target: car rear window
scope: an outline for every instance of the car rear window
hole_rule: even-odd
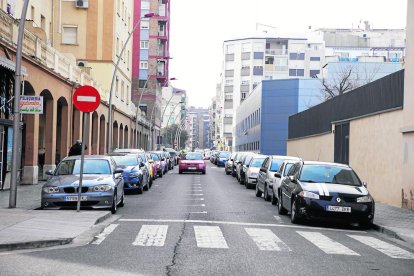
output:
[[[187,160],[203,160],[203,158],[202,154],[198,153],[188,153],[185,158]]]

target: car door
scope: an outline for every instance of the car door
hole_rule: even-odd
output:
[[[291,201],[293,197],[293,193],[297,185],[298,185],[297,180],[291,180],[291,177],[297,178],[298,173],[300,169],[301,165],[300,163],[295,163],[289,171],[288,175],[282,180],[286,183],[285,188],[287,200],[283,202],[286,209],[290,211],[291,211]]]
[[[290,210],[291,206],[291,186],[292,184],[289,177],[294,175],[294,174],[296,170],[297,164],[294,164],[290,169],[286,176],[281,181],[281,189],[282,203],[284,208],[288,210]]]
[[[280,176],[281,177],[276,177],[275,175],[275,178],[272,189],[273,189],[273,193],[278,199],[278,189],[280,188],[282,179],[283,179],[283,172],[285,171],[286,165],[287,163],[285,162],[284,161],[277,172]]]
[[[110,163],[111,169],[111,171],[113,175],[115,185],[117,193],[117,197],[119,201],[120,200],[123,194],[123,181],[122,174],[120,173],[116,174],[114,173],[117,167],[117,166],[114,160],[112,158]]]
[[[270,157],[269,157],[267,158],[266,158],[261,167],[259,171],[258,184],[257,182],[258,188],[259,190],[263,191],[263,189],[265,181],[267,174],[267,167],[270,161]]]

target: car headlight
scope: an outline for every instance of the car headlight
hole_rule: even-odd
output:
[[[129,173],[128,176],[132,178],[136,178],[140,176],[141,175],[137,172],[132,172],[134,173]]]
[[[366,196],[358,197],[357,200],[358,203],[363,203],[372,202],[372,197],[369,195]]]
[[[44,187],[43,190],[44,192],[49,194],[52,193],[57,193],[59,192],[59,188],[58,187],[54,187],[50,186],[48,187]]]
[[[103,184],[105,185],[98,185],[93,187],[93,191],[96,192],[104,192],[108,191],[112,189],[113,188],[109,185]]]
[[[319,199],[319,195],[312,192],[306,191],[302,191],[299,193],[299,197],[300,196],[304,198]]]

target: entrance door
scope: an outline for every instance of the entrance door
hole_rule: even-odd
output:
[[[349,137],[350,129],[349,122],[350,121],[335,125],[335,134],[334,155],[334,162],[339,163],[345,164],[349,164]]]

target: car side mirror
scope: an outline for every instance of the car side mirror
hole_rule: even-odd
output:
[[[123,172],[125,171],[122,169],[115,169],[114,174],[124,173]]]
[[[161,161],[165,161],[165,158],[161,158]]]
[[[47,175],[48,175],[52,176],[54,173],[54,171],[53,170],[49,170],[44,173]]]
[[[297,180],[296,176],[292,175],[290,177],[289,175],[289,180],[292,182],[296,183],[297,181]]]
[[[275,177],[280,178],[281,178],[281,174],[278,172],[277,171],[274,175]]]
[[[145,165],[142,161],[139,165],[139,167],[144,167]]]
[[[367,188],[368,184],[367,182],[364,182],[362,183],[365,188]]]

